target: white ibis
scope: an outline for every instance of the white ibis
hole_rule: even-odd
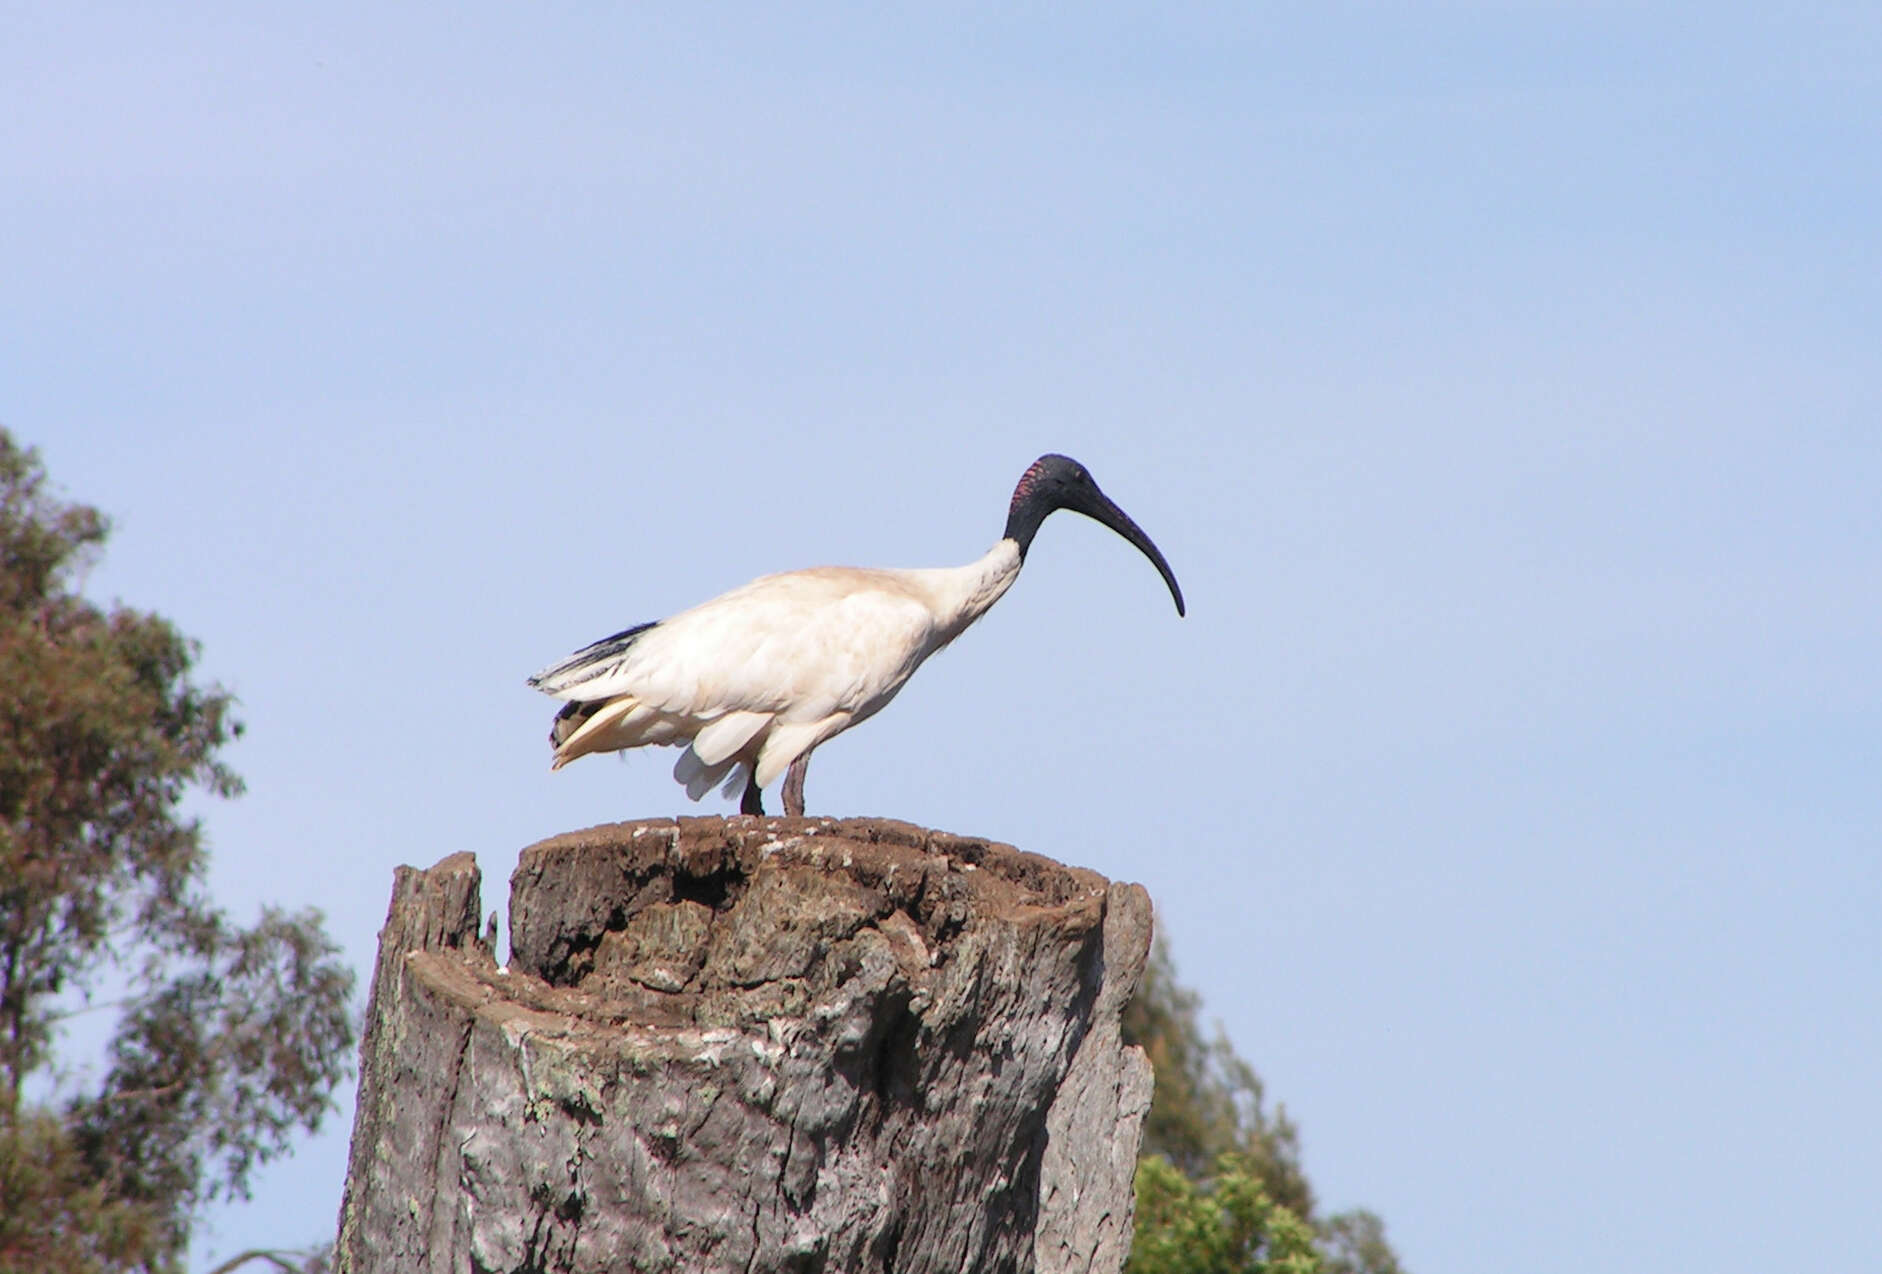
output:
[[[1149,558],[1168,586],[1180,617],[1186,612],[1178,582],[1156,545],[1097,485],[1081,463],[1050,453],[1029,466],[1014,490],[1003,537],[980,559],[961,567],[924,569],[814,568],[764,577],[663,621],[634,626],[585,647],[529,678],[529,685],[567,702],[552,724],[553,769],[589,753],[658,745],[685,745],[673,773],[695,802],[721,781],[728,797],[742,778],[741,812],[762,815],[761,790],[788,770],[783,796],[787,815],[802,816],[804,776],[812,749],[884,708],[926,658],[958,637],[1012,586],[1040,524],[1057,509],[1073,510],[1109,526]]]

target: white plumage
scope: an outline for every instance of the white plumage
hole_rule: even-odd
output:
[[[538,690],[568,701],[552,727],[555,769],[587,753],[657,745],[685,745],[673,774],[694,801],[722,782],[729,794],[744,782],[743,810],[760,813],[758,793],[797,763],[786,786],[786,811],[801,815],[803,766],[813,748],[886,707],[923,661],[962,633],[1013,585],[1038,522],[1057,507],[1086,512],[1125,534],[1159,565],[1182,612],[1181,594],[1159,552],[1073,461],[1048,455],[1028,470],[1013,498],[1006,536],[978,561],[957,568],[895,569],[824,567],[767,576],[660,622],[626,630],[582,649],[529,679]]]

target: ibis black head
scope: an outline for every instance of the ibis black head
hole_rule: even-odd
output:
[[[1180,588],[1165,558],[1146,534],[1100,490],[1084,465],[1064,455],[1050,454],[1040,457],[1021,478],[1012,496],[1005,536],[1016,541],[1022,560],[1045,517],[1058,510],[1067,509],[1098,520],[1134,545],[1156,566],[1169,588],[1180,617],[1186,611]]]

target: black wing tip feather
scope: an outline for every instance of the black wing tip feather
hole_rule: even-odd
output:
[[[546,682],[556,680],[569,673],[609,661],[627,650],[641,634],[657,626],[657,620],[628,628],[592,643],[576,651],[562,660],[528,678],[530,687],[541,689]]]
[[[641,634],[655,627],[659,621],[650,621],[633,626],[592,643],[576,653],[581,656],[602,647],[610,647],[616,650],[624,650]]]

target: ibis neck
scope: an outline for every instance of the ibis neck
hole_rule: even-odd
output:
[[[940,568],[911,572],[919,581],[937,618],[943,644],[952,640],[979,618],[1004,595],[1017,577],[1022,561],[1022,554],[1017,543],[1010,538],[1003,538],[979,560],[960,567]]]
[[[1013,542],[1022,562],[1042,522],[1053,510],[1054,506],[1028,494],[1021,494],[1016,497],[1011,507],[1002,542]]]

